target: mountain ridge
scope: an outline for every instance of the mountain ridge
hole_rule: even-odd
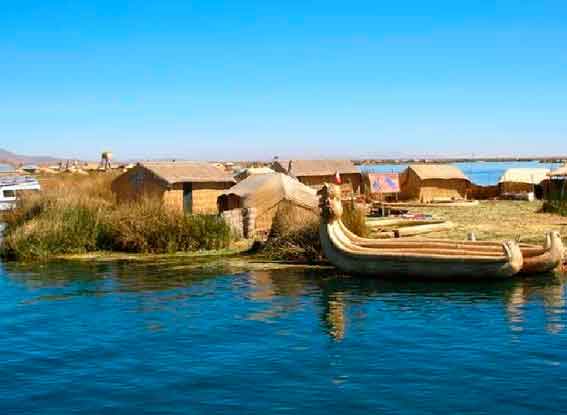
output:
[[[12,165],[16,167],[23,164],[35,164],[39,165],[52,164],[59,163],[62,159],[57,158],[50,156],[29,156],[17,154],[9,151],[5,149],[0,148],[0,163],[8,164]]]

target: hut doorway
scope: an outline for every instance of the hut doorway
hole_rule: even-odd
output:
[[[192,183],[184,183],[183,186],[183,207],[184,211],[187,215],[192,213],[193,201],[193,188]]]

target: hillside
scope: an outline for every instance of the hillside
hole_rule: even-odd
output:
[[[19,155],[0,148],[0,164],[3,163],[9,164],[17,166],[21,164],[36,164],[41,165],[58,163],[61,159],[56,158],[48,156],[31,156]]]

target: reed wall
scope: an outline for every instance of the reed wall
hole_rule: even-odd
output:
[[[468,180],[460,179],[429,179],[423,180],[410,169],[400,176],[401,196],[401,200],[416,200],[424,203],[428,203],[438,199],[467,199],[471,185]]]

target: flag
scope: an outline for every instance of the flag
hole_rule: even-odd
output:
[[[382,174],[370,173],[369,177],[371,189],[371,193],[396,193],[400,192],[399,178],[399,174]]]
[[[342,180],[340,174],[340,173],[337,169],[335,176],[335,181],[337,185],[341,185],[342,184]]]

